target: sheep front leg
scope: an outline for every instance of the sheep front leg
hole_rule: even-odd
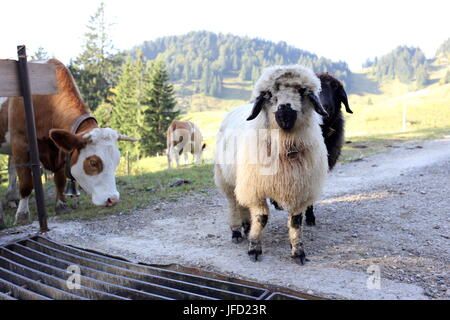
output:
[[[251,260],[255,262],[261,260],[262,252],[262,243],[261,243],[263,231],[268,221],[269,214],[269,210],[265,201],[259,206],[250,208],[250,212],[251,222],[250,229],[248,238],[249,240],[249,245],[248,254]]]
[[[290,213],[288,221],[289,236],[291,247],[291,256],[296,263],[303,265],[307,261],[303,247],[302,225],[303,215],[302,213],[298,214],[299,213]]]

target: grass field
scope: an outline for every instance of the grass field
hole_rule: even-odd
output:
[[[167,201],[182,201],[182,195],[192,192],[202,193],[213,186],[213,169],[212,165],[205,164],[196,166],[192,165],[177,169],[167,170],[129,176],[122,176],[117,178],[117,183],[118,189],[121,195],[121,200],[119,204],[113,208],[99,207],[95,207],[91,202],[89,197],[83,192],[79,199],[79,204],[76,210],[72,210],[71,213],[59,215],[58,219],[85,219],[112,214],[127,214],[137,209],[145,207],[151,204],[162,200]],[[49,182],[44,185],[46,197],[46,206],[48,217],[54,217],[55,213],[54,209],[55,201],[54,187],[53,182]],[[13,227],[15,209],[5,208],[6,227]],[[30,210],[33,216],[33,220],[37,219],[36,215],[35,198],[30,199]],[[179,180],[189,180],[190,184],[183,184],[177,187],[171,187],[170,185]],[[2,198],[6,192],[6,186],[4,183],[0,188],[0,193]],[[69,206],[75,205],[75,201],[68,199]]]
[[[450,135],[450,84],[442,85],[437,80],[449,67],[435,66],[435,72],[431,74],[429,86],[421,90],[415,90],[410,86],[394,81],[386,82],[380,87],[376,87],[371,79],[364,73],[356,74],[355,78],[359,83],[358,91],[365,94],[350,94],[349,101],[354,114],[346,114],[346,139],[349,143],[345,143],[340,160],[342,163],[357,161],[365,157],[387,150],[390,146],[408,141],[419,143],[427,139],[444,137]],[[236,90],[234,99],[223,100],[209,97],[192,97],[206,106],[204,111],[190,112],[183,115],[182,119],[193,121],[200,127],[207,145],[204,154],[205,164],[196,166],[184,166],[179,169],[167,170],[167,158],[163,156],[142,159],[132,165],[132,176],[124,176],[125,165],[123,160],[118,169],[118,188],[122,195],[120,204],[112,209],[94,207],[86,195],[81,195],[79,208],[68,214],[59,217],[63,219],[86,218],[110,214],[127,213],[161,200],[172,201],[179,201],[181,195],[191,192],[203,192],[213,186],[213,175],[212,160],[214,151],[215,137],[221,121],[228,110],[235,106],[245,103],[244,96],[250,94],[249,86],[242,88],[230,81],[226,85],[229,90]],[[47,197],[48,216],[54,216],[54,194]],[[6,227],[12,226],[15,209],[6,209]],[[191,183],[174,188],[168,186],[179,179],[191,180]],[[6,191],[6,185],[4,181],[0,188],[0,198]],[[35,214],[34,199],[30,202],[31,211]],[[47,183],[45,189],[53,190],[53,183]],[[402,120],[406,109],[406,122]]]

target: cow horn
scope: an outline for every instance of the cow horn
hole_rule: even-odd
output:
[[[118,141],[128,141],[135,142],[140,140],[141,139],[126,136],[126,135],[119,134]]]

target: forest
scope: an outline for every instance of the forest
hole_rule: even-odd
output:
[[[223,92],[223,79],[227,77],[236,77],[242,81],[251,81],[255,83],[264,67],[279,64],[301,64],[309,67],[318,72],[328,71],[334,74],[348,86],[351,72],[346,62],[334,62],[327,58],[321,57],[307,51],[291,46],[284,42],[276,43],[261,39],[244,37],[228,34],[217,34],[206,31],[194,31],[184,35],[163,37],[152,41],[147,41],[131,50],[134,56],[141,50],[144,57],[150,60],[161,59],[165,62],[172,81],[178,81],[188,84],[195,80],[199,80],[195,88],[195,93],[203,93],[210,96],[221,97]]]

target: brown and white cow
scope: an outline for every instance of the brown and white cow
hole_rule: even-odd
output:
[[[119,193],[116,188],[115,171],[120,159],[120,153],[116,145],[117,140],[137,141],[135,139],[123,136],[111,128],[99,128],[94,118],[88,116],[89,110],[84,103],[77,87],[69,70],[59,61],[55,59],[46,61],[56,66],[56,78],[59,93],[54,95],[33,95],[33,101],[40,160],[44,167],[54,173],[54,180],[57,191],[57,199],[56,206],[57,212],[66,210],[65,198],[63,194],[66,182],[65,166],[67,153],[71,155],[69,169],[71,174],[85,191],[90,194],[94,204],[100,206],[114,206],[119,200]],[[29,211],[28,200],[33,188],[31,172],[30,168],[25,165],[30,163],[27,141],[23,100],[19,97],[0,98],[0,153],[11,154],[16,168],[19,181],[19,187],[20,199],[14,223],[21,223],[29,220]],[[72,130],[77,122],[76,129]]]
[[[194,162],[199,165],[201,162],[202,153],[206,145],[202,143],[203,137],[198,127],[194,123],[187,121],[173,120],[167,131],[167,148],[168,168],[171,168],[171,163],[174,159],[178,168],[179,164],[179,157],[184,154],[185,164],[188,164],[188,154],[192,153],[194,157]]]

